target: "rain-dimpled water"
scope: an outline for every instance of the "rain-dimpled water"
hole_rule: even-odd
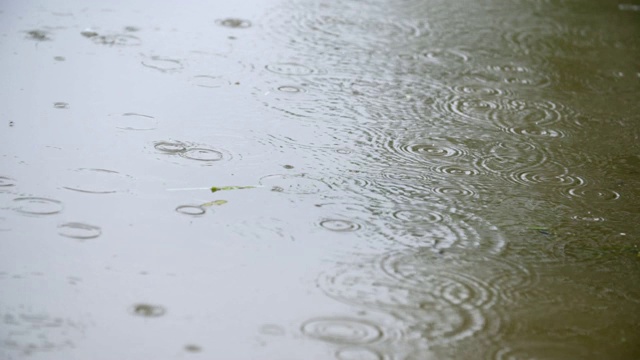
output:
[[[474,359],[639,359],[640,351],[640,3],[628,0],[346,0],[194,1],[175,3],[141,0],[122,2],[31,0],[0,3],[0,359],[289,359],[390,360]]]

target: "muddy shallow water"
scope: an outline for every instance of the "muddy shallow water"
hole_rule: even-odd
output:
[[[355,360],[478,359],[636,359],[640,357],[640,210],[640,5],[610,1],[545,0],[421,1],[288,1],[194,2],[178,7],[147,1],[108,3],[72,1],[6,2],[0,5],[0,160],[0,359],[326,359]]]

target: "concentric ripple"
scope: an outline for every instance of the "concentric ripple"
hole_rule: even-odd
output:
[[[503,131],[514,134],[520,135],[546,137],[564,137],[564,132],[560,130],[551,128],[551,126],[561,121],[570,117],[573,113],[567,108],[557,103],[550,101],[537,101],[510,100],[507,106],[499,111],[492,112],[492,119]]]
[[[341,219],[324,219],[318,223],[323,228],[335,232],[351,232],[355,231],[360,230],[362,226],[358,223],[347,220]]]
[[[69,181],[67,185],[62,187],[65,189],[84,193],[95,194],[110,194],[120,192],[126,192],[132,185],[131,180],[133,179],[128,175],[122,174],[116,171],[105,169],[81,168],[75,170],[71,181]]]
[[[569,189],[564,193],[567,197],[574,198],[578,198],[586,202],[591,203],[600,203],[614,201],[620,198],[621,194],[612,189],[608,188],[601,187],[584,182],[584,183],[577,184],[578,186]]]
[[[427,169],[437,174],[456,176],[474,176],[480,173],[477,168],[473,166],[473,158],[465,145],[452,139],[442,138],[409,139],[404,139],[394,136],[383,136],[379,141],[384,141],[383,145],[388,151],[388,153],[394,156],[394,161],[400,166],[412,170],[419,166]]]
[[[497,64],[491,65],[486,68],[486,72],[481,72],[491,77],[495,77],[496,82],[499,86],[505,84],[510,87],[527,88],[543,88],[549,86],[552,82],[551,78],[546,71],[540,70],[535,70],[521,64]]]
[[[392,40],[402,39],[405,41],[429,33],[429,24],[423,19],[418,20],[405,16],[392,16],[386,7],[375,3],[346,3],[332,4],[329,8],[320,4],[313,6],[305,6],[301,8],[295,3],[287,3],[279,8],[273,9],[261,23],[270,25],[269,30],[264,32],[272,36],[280,37],[286,43],[289,39],[304,40],[299,46],[314,48],[323,47],[327,49],[349,49],[355,51],[377,49],[385,49],[398,44]],[[275,34],[273,24],[279,24],[275,29]]]
[[[189,146],[187,144],[179,141],[175,141],[169,140],[171,141],[159,141],[155,143],[154,148],[159,151],[164,153],[171,154],[175,154],[185,152]]]
[[[536,274],[522,265],[497,255],[487,254],[483,255],[473,251],[461,251],[457,249],[437,253],[431,250],[409,251],[391,253],[382,258],[380,262],[381,269],[385,274],[398,281],[400,285],[413,287],[419,289],[425,289],[429,293],[452,304],[462,306],[470,306],[476,308],[490,308],[499,303],[505,304],[517,301],[518,297],[537,282]]]
[[[447,122],[460,123],[466,125],[470,123],[475,125],[488,127],[493,124],[492,118],[493,113],[501,111],[507,107],[508,103],[501,99],[487,98],[480,98],[475,96],[454,94],[450,95],[443,95],[433,100],[430,105],[434,111],[444,117]]]
[[[315,74],[319,73],[319,70],[307,66],[303,64],[291,62],[283,62],[281,63],[272,63],[265,66],[265,69],[273,73],[281,75],[300,76]]]
[[[553,260],[556,265],[575,264],[583,264],[591,266],[614,264],[619,262],[628,255],[636,256],[638,252],[631,244],[626,236],[611,236],[619,233],[616,228],[594,216],[576,219],[553,227],[551,237],[546,243],[545,254]]]
[[[432,202],[432,203],[419,209],[413,208],[402,209],[394,212],[386,224],[385,234],[394,241],[410,247],[429,248],[438,251],[455,248],[475,249],[490,253],[499,253],[505,247],[505,240],[496,227],[478,216],[458,209],[452,208]]]
[[[82,240],[92,239],[99,237],[102,233],[101,228],[97,226],[84,223],[76,222],[67,222],[69,223],[60,224],[58,227],[59,231],[59,235],[66,237],[71,238]]]
[[[214,161],[219,161],[224,159],[224,155],[223,152],[214,149],[200,148],[190,148],[185,151],[179,153],[179,155],[187,159],[199,161],[211,162]]]
[[[321,317],[309,320],[304,323],[301,328],[301,332],[308,337],[333,343],[357,345],[373,343],[383,338],[383,332],[381,328],[375,324],[368,321],[354,318],[342,317]]]
[[[529,179],[537,178],[536,172],[543,172],[545,165],[549,160],[546,149],[541,145],[531,141],[506,139],[489,143],[481,150],[481,154],[476,161],[476,166],[482,171],[501,178],[507,181],[522,184],[530,183]],[[567,173],[563,170],[559,175],[561,176]]]
[[[494,328],[497,320],[490,309],[496,302],[496,293],[491,284],[467,275],[453,272],[438,273],[438,267],[449,262],[445,260],[438,264],[431,262],[432,269],[409,274],[408,267],[420,268],[422,259],[418,261],[407,254],[398,255],[391,253],[382,258],[383,265],[391,267],[392,276],[387,275],[385,267],[380,270],[378,261],[368,261],[361,264],[346,264],[318,277],[318,285],[329,297],[352,306],[363,307],[379,312],[395,314],[404,324],[406,338],[416,336],[431,344],[446,343],[467,338],[481,331],[487,331]],[[403,262],[404,269],[400,270],[397,262]]]
[[[585,183],[583,179],[570,173],[567,166],[549,159],[547,152],[541,145],[531,142],[524,141],[520,143],[508,141],[501,141],[489,145],[482,156],[476,162],[476,166],[508,181],[515,184],[530,186],[542,184],[557,189],[561,192],[565,192],[574,187],[580,186]]]
[[[61,201],[53,199],[38,197],[21,197],[13,199],[14,206],[14,210],[23,214],[32,215],[53,215],[59,213],[63,210],[63,205]]]
[[[164,159],[178,160],[179,163],[198,163],[204,166],[211,166],[218,162],[231,160],[233,157],[231,153],[223,149],[207,145],[175,140],[164,140],[162,141],[157,141],[153,144],[153,148],[159,153],[168,156]]]

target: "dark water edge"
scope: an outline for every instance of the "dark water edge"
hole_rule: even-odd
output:
[[[181,7],[144,1],[119,3],[33,1],[0,4],[0,110],[0,359],[206,358],[211,359],[639,359],[640,295],[636,280],[640,272],[640,102],[640,5],[615,1],[539,0],[497,1],[396,1],[370,0],[331,2],[297,1],[224,3],[193,2]]]

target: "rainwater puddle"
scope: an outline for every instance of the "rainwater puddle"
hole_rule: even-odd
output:
[[[0,36],[10,56],[0,58],[0,88],[5,130],[0,132],[0,288],[0,359],[150,358],[223,356],[234,359],[424,360],[439,359],[639,359],[640,193],[640,102],[638,4],[596,1],[509,1],[455,2],[439,0],[289,1],[192,2],[188,8],[170,7],[163,2],[93,6],[50,0],[46,6],[5,6],[0,13],[4,26]]]

